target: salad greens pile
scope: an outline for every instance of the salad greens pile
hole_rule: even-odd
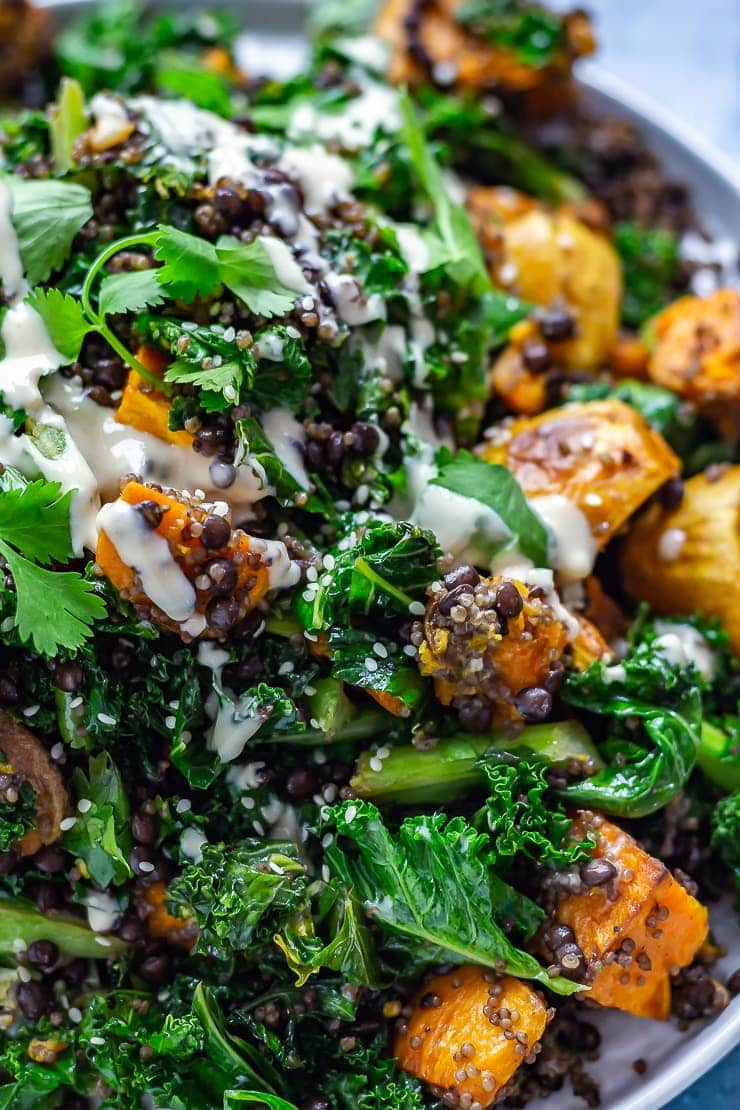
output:
[[[0,1028],[0,1109],[67,1106],[202,1108],[256,1105],[275,1110],[418,1110],[450,1104],[393,1058],[393,1030],[429,971],[469,964],[527,981],[568,1014],[589,983],[542,955],[555,890],[574,886],[596,847],[596,835],[570,836],[576,810],[597,811],[651,841],[683,804],[701,813],[702,865],[740,878],[740,662],[720,621],[631,609],[609,548],[594,568],[623,619],[604,650],[577,668],[572,649],[587,610],[583,582],[560,577],[552,523],[513,468],[486,460],[485,444],[503,443],[516,408],[492,392],[491,365],[528,337],[530,371],[562,305],[536,305],[497,278],[495,251],[467,212],[466,181],[524,191],[537,212],[576,211],[595,200],[567,165],[545,157],[516,95],[497,98],[436,79],[401,89],[385,82],[388,48],[365,33],[380,5],[358,1],[314,5],[312,60],[306,72],[283,81],[242,74],[232,56],[236,24],[212,13],[147,15],[134,3],[105,5],[58,35],[42,68],[52,106],[0,115]],[[89,523],[133,473],[154,497],[130,509],[175,568],[198,546],[195,586],[214,591],[197,632],[136,592],[145,576],[109,574]],[[713,418],[663,386],[594,367],[568,378],[553,404],[610,400],[635,408],[677,454],[686,475],[733,457]],[[533,2],[461,3],[458,28],[536,77],[568,70],[568,21]],[[622,323],[638,330],[683,289],[678,236],[625,219],[611,229],[623,276]],[[493,706],[476,677],[532,602],[564,633],[545,679],[532,656],[521,684],[545,709],[520,713],[507,687]],[[176,561],[160,529],[162,489],[209,516],[190,518]],[[245,616],[229,618],[230,576],[245,564],[269,582]],[[206,544],[206,528],[221,530],[242,523],[250,541],[231,567],[222,542]],[[467,667],[463,693],[420,660],[423,643],[436,662]],[[455,621],[469,641],[462,663],[451,648]],[[120,415],[133,392],[141,426]]]

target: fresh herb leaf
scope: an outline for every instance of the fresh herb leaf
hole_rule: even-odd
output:
[[[221,281],[246,304],[249,310],[256,315],[267,317],[287,314],[292,308],[298,293],[282,285],[277,276],[273,262],[262,240],[258,235],[248,246],[233,237],[222,236],[217,243],[216,249]]]
[[[639,328],[650,318],[671,301],[676,294],[674,283],[677,276],[679,261],[678,239],[674,232],[661,229],[646,229],[631,221],[624,221],[617,224],[614,230],[614,244],[622,262],[623,275],[625,288],[622,303],[622,319],[628,326]]]
[[[723,798],[716,804],[712,816],[712,826],[711,843],[732,873],[738,897],[738,905],[740,909],[740,790]]]
[[[413,103],[406,92],[399,97],[402,119],[401,138],[407,149],[420,184],[434,210],[434,229],[439,241],[436,253],[437,265],[444,265],[447,274],[458,284],[470,287],[475,294],[481,296],[491,291],[491,282],[480,247],[464,207],[450,198],[441,170],[430,150]]]
[[[233,114],[227,79],[215,70],[207,68],[201,59],[180,52],[168,50],[163,52],[158,58],[154,78],[157,88],[171,94],[186,98],[201,108],[228,118]]]
[[[76,572],[55,572],[37,566],[17,553],[4,541],[0,539],[0,553],[7,562],[15,586],[16,600],[15,620],[20,640],[31,643],[39,654],[54,657],[61,647],[72,651],[82,646],[91,633],[93,622],[105,615],[105,603],[95,594],[94,587]]]
[[[406,818],[395,837],[391,836],[374,804],[355,800],[331,808],[329,820],[339,839],[327,848],[325,858],[332,873],[355,893],[374,922],[382,929],[402,939],[404,948],[416,959],[428,963],[474,963],[496,968],[503,960],[510,974],[536,980],[558,993],[570,994],[579,989],[578,985],[560,977],[552,979],[531,955],[516,948],[497,924],[490,879],[490,843],[487,835],[477,833],[461,817],[448,820],[442,814]]]
[[[222,283],[216,247],[207,240],[172,227],[162,225],[157,229],[155,255],[163,264],[156,272],[158,281],[165,287],[171,297],[191,303],[199,296],[208,296]]]
[[[439,472],[433,483],[462,496],[479,502],[498,516],[508,530],[521,553],[532,560],[536,566],[547,566],[547,532],[543,523],[529,505],[515,477],[507,468],[478,459],[466,451],[459,451],[454,455],[444,449],[438,455]]]
[[[493,3],[489,0],[464,0],[455,13],[457,20],[472,33],[488,40],[497,48],[511,51],[522,64],[538,70],[551,65],[562,56],[565,45],[563,19],[537,3],[531,3],[526,0],[497,0]]]
[[[89,759],[87,775],[79,768],[73,774],[72,783],[77,801],[84,800],[92,804],[81,809],[78,804],[75,824],[64,836],[64,847],[78,858],[94,883],[102,888],[123,883],[133,876],[128,857],[133,843],[129,824],[130,808],[119,771],[107,751]]]
[[[99,311],[102,316],[120,313],[137,312],[162,304],[166,298],[166,294],[154,268],[140,271],[125,272],[107,275],[101,283],[99,294]]]
[[[90,191],[84,186],[52,179],[26,180],[14,175],[4,175],[2,179],[10,191],[12,199],[12,222],[16,232],[26,277],[31,286],[47,280],[53,272],[61,268],[70,256],[73,239],[93,214]]]
[[[27,296],[26,301],[42,319],[55,349],[71,363],[78,358],[84,340],[92,328],[79,301],[55,287],[44,289],[37,287]]]
[[[69,518],[72,492],[62,493],[60,484],[39,479],[15,488],[6,489],[0,492],[0,537],[24,553],[29,559],[42,563],[67,560],[72,554]]]

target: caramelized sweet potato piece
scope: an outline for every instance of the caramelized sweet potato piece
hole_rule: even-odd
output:
[[[527,496],[533,498],[558,495],[567,499],[586,517],[597,545],[602,548],[633,513],[679,469],[679,460],[660,435],[652,429],[634,409],[616,399],[570,404],[534,417],[515,421],[505,433],[478,449],[478,453],[488,461],[505,465],[514,473]]]
[[[197,939],[198,927],[194,918],[178,917],[170,914],[165,905],[167,889],[164,882],[158,881],[147,885],[143,894],[143,900],[146,911],[145,925],[151,938],[162,939],[175,946],[190,950]]]
[[[415,5],[409,0],[387,0],[376,19],[374,31],[392,50],[388,76],[392,84],[416,84],[428,81],[433,73],[449,75],[454,83],[463,87],[476,89],[499,86],[515,92],[527,92],[567,77],[573,58],[593,52],[595,45],[587,17],[581,11],[565,17],[563,46],[552,64],[538,67],[525,64],[512,49],[495,45],[483,35],[477,36],[455,19],[463,0],[441,0],[425,5],[418,20],[414,21]]]
[[[624,587],[633,598],[646,601],[659,613],[668,615],[700,613],[719,618],[729,636],[735,652],[740,653],[740,465],[727,467],[716,474],[697,474],[685,483],[683,501],[672,510],[655,503],[636,521],[629,534],[622,555],[621,565]]]
[[[203,543],[204,530],[214,515],[207,506],[189,499],[188,494],[151,487],[131,480],[124,487],[117,503],[135,507],[142,524],[134,518],[131,523],[141,529],[138,546],[143,552],[139,566],[127,564],[106,531],[112,508],[106,505],[99,516],[101,528],[96,551],[97,565],[119,592],[135,605],[144,617],[187,638],[200,635],[220,638],[253,609],[290,566],[284,544],[251,537],[240,529],[225,528],[230,522],[215,526],[223,535],[216,546],[212,538],[207,546]],[[146,592],[142,576],[148,532],[164,540],[169,550],[149,551],[160,567],[151,577],[150,594]],[[179,606],[193,597],[187,615],[175,611],[167,604],[175,587]],[[151,597],[155,585],[159,593]]]
[[[705,299],[695,296],[685,296],[667,307],[651,321],[650,330],[655,343],[649,362],[649,375],[652,380],[697,404],[720,421],[721,426],[736,435],[740,426],[738,419],[740,415],[740,291],[733,289],[721,289]]]
[[[395,1038],[394,1052],[401,1068],[428,1084],[439,1098],[445,1094],[471,1097],[454,1105],[477,1103],[488,1108],[543,1035],[547,1021],[546,1009],[541,997],[529,984],[510,976],[498,977],[479,966],[465,965],[424,982],[413,1001],[411,1017],[403,1019]],[[502,1010],[507,1010],[511,1025],[505,1029],[498,1020]]]
[[[576,614],[575,619],[578,624],[578,631],[571,644],[571,658],[573,669],[584,672],[594,661],[607,660],[612,659],[612,652],[597,627],[581,614]]]
[[[493,216],[486,221],[474,219],[490,263],[492,280],[499,286],[531,303],[541,306],[564,305],[575,320],[576,334],[552,344],[552,349],[568,366],[583,370],[594,370],[605,364],[617,338],[622,285],[619,259],[610,240],[564,212],[551,213],[538,206],[512,219],[502,221]]]
[[[0,709],[0,749],[13,773],[21,774],[31,785],[36,793],[36,827],[28,831],[15,847],[22,857],[32,855],[42,847],[56,841],[61,836],[60,823],[70,812],[68,793],[56,764],[52,761],[43,745],[28,729],[14,721],[8,714]]]
[[[423,638],[418,647],[418,663],[422,675],[433,677],[436,696],[445,705],[453,704],[460,714],[463,727],[473,711],[481,725],[488,717],[490,727],[528,716],[521,709],[521,697],[528,689],[546,686],[554,668],[559,674],[560,661],[568,642],[568,630],[549,602],[537,590],[531,597],[529,587],[517,579],[495,576],[481,581],[475,588],[454,588],[454,595],[444,589],[431,594],[423,623]],[[462,621],[455,620],[457,607],[469,607],[474,600],[478,613]],[[509,611],[510,616],[502,618],[499,611]]]
[[[173,431],[169,428],[170,401],[165,395],[152,388],[133,368],[129,373],[120,403],[116,413],[117,422],[127,425],[154,436],[166,442],[180,446],[189,447],[193,445],[193,436],[185,430]],[[165,355],[153,348],[141,347],[137,352],[137,358],[145,368],[158,376],[162,376],[166,363]]]
[[[605,1006],[621,1009],[639,1016],[665,1020],[670,1012],[670,971],[689,964],[704,941],[708,930],[707,910],[675,880],[663,863],[649,855],[624,831],[604,819],[580,812],[570,833],[577,838],[589,831],[596,832],[597,842],[593,857],[608,860],[617,870],[611,882],[565,896],[556,908],[556,922],[570,927],[586,959],[591,982],[590,997]]]

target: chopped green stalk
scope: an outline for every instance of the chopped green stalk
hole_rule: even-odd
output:
[[[432,748],[422,751],[410,745],[395,746],[384,760],[378,760],[373,752],[363,752],[358,760],[351,786],[359,797],[371,799],[380,804],[439,804],[458,798],[467,791],[485,785],[486,779],[478,763],[487,753],[504,752],[533,756],[551,765],[561,765],[573,760],[601,767],[602,762],[584,727],[577,720],[527,726],[513,740],[501,730],[485,735],[460,734],[449,739],[441,740]]]
[[[473,147],[480,152],[489,152],[507,164],[508,175],[520,188],[553,204],[581,203],[588,198],[588,192],[580,181],[556,167],[532,147],[518,138],[492,128],[476,133],[472,140]]]
[[[55,697],[57,712],[57,722],[63,741],[76,749],[89,747],[89,734],[82,721],[84,714],[84,706],[77,703],[79,699],[78,695],[55,689]]]
[[[705,775],[723,789],[729,792],[740,790],[740,752],[731,735],[714,725],[704,720],[701,729],[701,738],[697,756],[697,763]]]
[[[356,711],[354,706],[345,693],[343,681],[328,676],[314,682],[315,693],[308,698],[311,718],[316,721],[326,740],[333,741],[348,726]]]
[[[75,141],[86,129],[88,125],[85,113],[85,98],[83,90],[78,81],[65,77],[61,81],[56,107],[52,111],[50,126],[50,135],[52,151],[56,170],[63,174],[70,170],[74,164],[73,149]]]
[[[23,901],[0,899],[0,956],[15,956],[18,941],[22,941],[26,947],[37,940],[46,939],[53,940],[66,956],[101,959],[124,951],[127,945],[117,937],[95,933],[80,920],[67,915],[55,914],[53,918],[45,916],[30,903]]]
[[[364,740],[387,733],[389,724],[389,714],[381,709],[370,708],[362,711],[356,711],[354,716],[346,721],[341,727],[332,734],[313,728],[307,730],[292,732],[279,732],[261,737],[261,743],[296,744],[310,746],[326,743],[350,742]]]

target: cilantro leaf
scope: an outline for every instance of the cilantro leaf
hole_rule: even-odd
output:
[[[327,848],[325,858],[332,874],[353,891],[377,926],[393,936],[407,957],[425,963],[473,963],[496,968],[502,960],[510,974],[536,980],[559,994],[572,994],[580,986],[561,977],[551,979],[535,958],[515,946],[496,922],[497,910],[491,887],[491,850],[488,836],[477,832],[460,817],[447,820],[444,814],[406,817],[395,836],[391,835],[375,805],[354,799],[328,811],[338,839]]]
[[[274,265],[262,240],[258,237],[247,245],[232,237],[222,235],[216,246],[221,280],[230,290],[243,300],[252,313],[267,317],[285,314],[292,309],[297,294],[280,283]]]
[[[170,296],[190,303],[200,296],[208,296],[222,283],[216,246],[206,240],[169,226],[160,226],[157,231],[155,257],[165,264],[156,271],[158,281],[166,287]]]
[[[166,294],[154,268],[153,269],[119,273],[107,275],[101,283],[99,295],[99,311],[102,316],[120,313],[137,312],[163,303],[166,298]]]
[[[538,566],[547,566],[548,537],[544,524],[529,505],[516,479],[507,468],[478,459],[462,449],[454,455],[443,449],[438,456],[439,472],[433,483],[462,496],[478,501],[494,512],[503,522],[515,540],[520,551]]]
[[[16,596],[15,620],[20,640],[31,644],[40,655],[55,656],[60,648],[74,650],[80,648],[90,633],[92,622],[105,616],[105,603],[95,594],[93,585],[76,572],[55,572],[37,566],[16,552],[4,541],[0,539],[0,553],[6,560],[14,581]]]
[[[78,358],[83,340],[92,329],[85,316],[83,308],[79,301],[55,287],[46,290],[39,287],[33,290],[25,300],[42,319],[54,346],[71,363]]]
[[[12,222],[16,232],[26,277],[31,286],[45,281],[68,260],[75,235],[93,215],[90,191],[85,186],[52,179],[38,180],[26,180],[13,175],[5,175],[2,179],[9,188],[12,199]]]
[[[491,282],[482,253],[465,208],[451,199],[441,170],[430,150],[411,98],[403,92],[399,99],[402,117],[401,137],[407,148],[418,179],[433,207],[434,215],[434,227],[438,241],[435,245],[435,261],[437,265],[444,264],[448,274],[460,285],[469,285],[478,296],[491,291]]]
[[[6,542],[21,550],[27,558],[46,564],[52,560],[63,561],[72,556],[69,519],[72,491],[62,494],[60,484],[39,479],[19,487],[3,490],[0,494],[0,536]]]
[[[133,843],[129,823],[130,808],[119,771],[108,752],[104,751],[89,759],[87,776],[80,768],[75,771],[72,780],[76,798],[86,800],[92,804],[83,811],[78,809],[76,823],[65,835],[63,847],[83,861],[93,882],[100,887],[123,883],[133,875],[127,859]]]

